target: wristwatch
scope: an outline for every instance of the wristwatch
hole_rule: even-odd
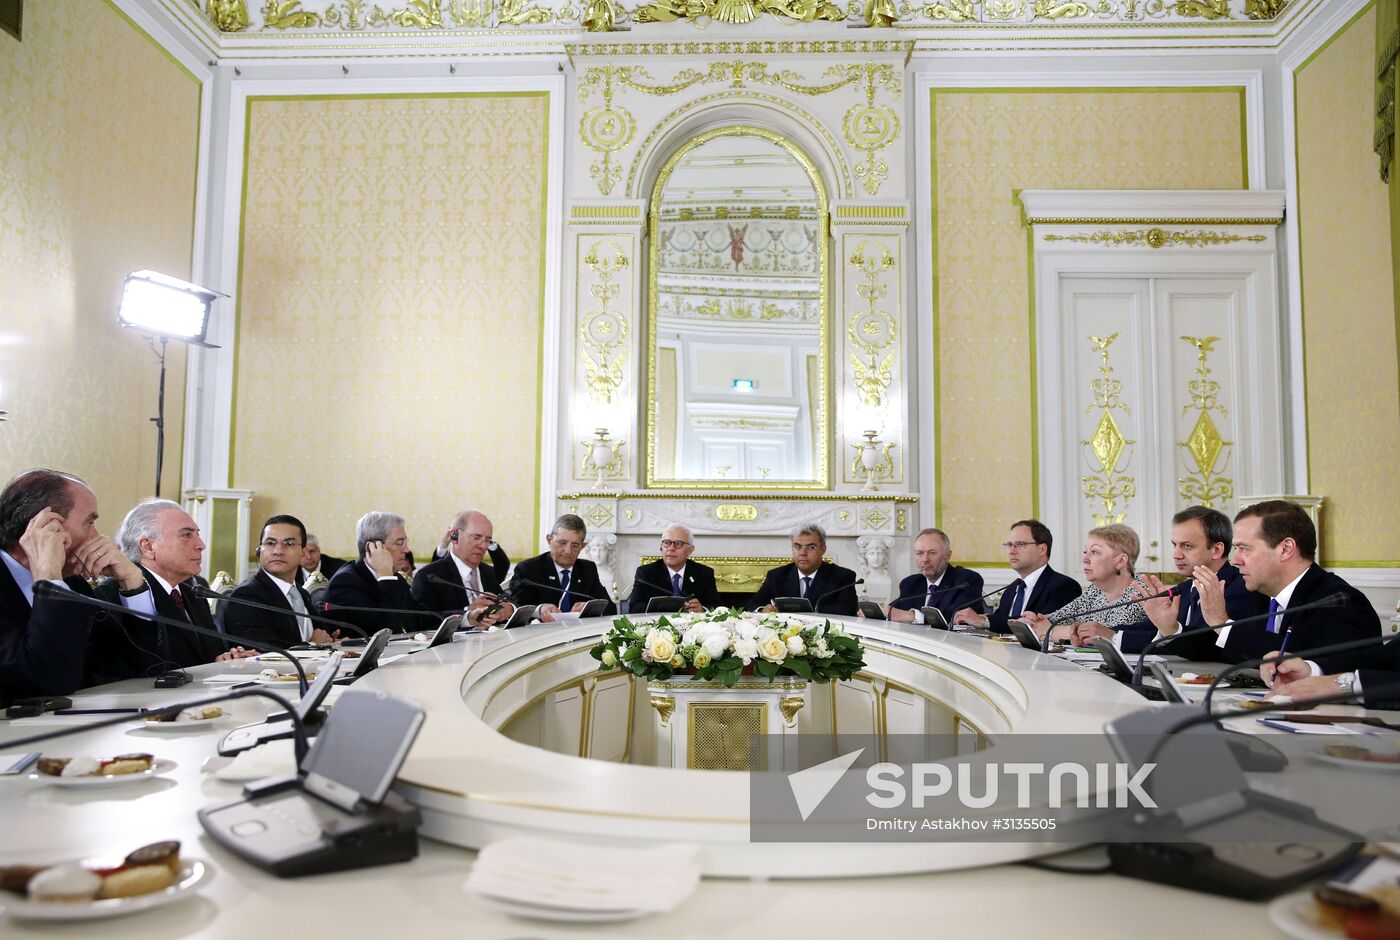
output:
[[[1338,674],[1335,678],[1337,685],[1340,691],[1350,693],[1353,689],[1355,683],[1356,675],[1355,671],[1350,671]]]
[[[138,587],[130,589],[120,588],[119,592],[122,597],[135,597],[144,594],[148,589],[148,585],[144,582]]]

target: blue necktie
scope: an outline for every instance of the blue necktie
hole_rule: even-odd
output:
[[[1268,610],[1269,618],[1267,622],[1268,626],[1268,632],[1275,634],[1279,632],[1281,619],[1274,616],[1279,609],[1279,605],[1276,599],[1271,598],[1269,603]]]
[[[931,607],[933,606],[933,597],[936,587],[934,581],[929,581],[927,585],[927,594],[924,606]]]
[[[805,576],[801,578],[801,587],[800,596],[805,598],[807,595],[811,585],[812,577],[810,576]]]
[[[1014,619],[1019,617],[1023,611],[1025,599],[1025,584],[1023,580],[1018,579],[1015,583],[1015,590],[1009,615],[1009,619]]]
[[[568,589],[571,571],[568,569],[563,569],[560,574],[561,595],[559,603],[560,610],[564,612],[569,612],[570,608],[568,593]]]
[[[681,582],[681,575],[678,573],[673,573],[672,578],[673,594],[679,597],[682,593]]]

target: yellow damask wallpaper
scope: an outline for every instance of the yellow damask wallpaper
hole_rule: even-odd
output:
[[[93,484],[104,517],[98,526],[110,535],[124,512],[154,487],[155,433],[149,419],[155,413],[158,373],[155,358],[141,336],[117,326],[116,308],[125,274],[146,267],[182,278],[190,277],[201,85],[110,5],[92,0],[49,0],[25,5],[23,43],[0,31],[0,246],[0,408],[10,414],[0,426],[0,478],[32,465],[48,465],[78,473]],[[170,350],[163,495],[179,499],[186,352],[177,344]]]
[[[549,97],[540,92],[451,95],[251,99],[248,114],[231,485],[256,490],[253,518],[286,511],[303,519],[331,554],[353,556],[353,523],[365,510],[382,509],[404,514],[416,558],[427,559],[453,511],[475,506],[493,518],[497,538],[515,560],[537,552],[536,499]]]
[[[1395,473],[1400,464],[1400,401],[1397,397],[1396,328],[1387,194],[1371,149],[1375,10],[1369,9],[1298,70],[1295,79],[1299,202],[1310,493],[1326,497],[1322,519],[1324,560],[1330,567],[1383,562],[1400,567],[1395,534],[1400,528],[1400,500],[1396,496]]]
[[[933,249],[937,412],[933,421],[938,443],[936,522],[959,543],[959,564],[1006,564],[1000,544],[1007,524],[1032,514],[1036,495],[1033,358],[1027,234],[1014,195],[1022,189],[1232,189],[1244,185],[1242,107],[1240,89],[1106,90],[934,89],[931,98],[935,245]]]

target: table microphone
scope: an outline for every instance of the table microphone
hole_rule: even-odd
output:
[[[1050,626],[1042,640],[1041,652],[1047,652],[1049,645],[1049,639],[1054,627],[1073,622],[1084,622],[1085,618],[1091,615],[1134,604],[1140,604],[1147,601],[1171,597],[1182,592],[1181,584],[1171,586],[1159,593],[1142,597],[1127,599],[1121,599],[1117,602],[1059,618],[1049,618]]]
[[[844,591],[865,583],[864,578],[857,578],[852,581],[830,590],[820,595],[813,604],[813,613],[818,612],[819,605],[827,598]]]
[[[336,610],[351,612],[390,614],[404,614],[431,618],[439,622],[443,613],[418,609],[401,609],[378,607],[367,607],[336,604],[322,601],[318,606],[325,612],[330,612]]]
[[[304,617],[313,622],[328,624],[353,631],[361,637],[368,637],[367,633],[355,625],[318,616],[310,613],[300,614],[292,610],[226,594],[196,584],[192,589],[198,596],[208,599],[215,599],[249,607],[291,616]]]
[[[509,603],[507,599],[495,593],[486,591],[480,591],[469,586],[426,572],[426,579],[461,590],[469,594],[487,598],[492,602],[490,606],[484,608],[478,617],[475,626],[480,627],[482,619],[499,611],[504,604]],[[464,607],[463,614],[457,615],[465,620],[465,614],[470,611]],[[468,620],[468,629],[473,625]]]
[[[642,578],[634,578],[633,584],[629,590],[628,595],[629,605],[631,601],[631,596],[638,584],[651,588],[653,590],[661,592],[662,596],[675,596],[682,597],[685,602],[695,598],[695,594],[678,595],[674,594],[673,587],[668,585],[663,588],[661,585]]]
[[[1140,653],[1133,675],[1132,685],[1140,686],[1146,657],[1151,650],[1162,644],[1181,638],[1200,635],[1221,629],[1225,624],[1213,626],[1209,625],[1158,637],[1149,642]],[[1295,607],[1281,609],[1273,612],[1230,621],[1231,625],[1255,622],[1273,617],[1281,619],[1292,612],[1317,608],[1343,605],[1347,599],[1347,594],[1339,591],[1313,602]]]
[[[288,650],[244,637],[222,632],[161,615],[144,613],[74,592],[70,589],[60,588],[48,581],[37,581],[34,585],[35,597],[44,596],[57,600],[78,603],[85,603],[105,610],[175,627],[189,632],[246,645],[249,649],[264,649],[282,655],[292,663],[297,674],[300,692],[304,694],[309,686],[302,664]]]
[[[571,597],[575,596],[591,600],[611,600],[611,597],[598,597],[576,589],[572,581],[567,589],[562,589],[557,585],[548,585],[522,577],[517,574],[512,578],[512,586],[517,582],[543,589],[560,593],[561,597],[566,594]]]
[[[291,704],[283,697],[269,690],[260,688],[242,688],[229,690],[193,701],[145,709],[142,715],[158,715],[177,714],[186,708],[197,708],[218,702],[248,697],[261,697],[273,700],[287,713],[292,723],[296,761],[299,767],[305,757],[308,749],[304,724]],[[130,722],[133,716],[127,715],[66,726],[55,730],[7,742],[4,746],[18,748],[49,740]]]
[[[1378,634],[1371,637],[1329,645],[1299,652],[1286,652],[1271,660],[1263,657],[1245,661],[1228,667],[1219,674],[1206,691],[1203,701],[1203,707],[1208,712],[1213,694],[1222,681],[1229,676],[1243,669],[1256,667],[1268,662],[1276,663],[1295,658],[1308,659],[1322,655],[1353,651],[1400,640],[1400,636],[1392,635]],[[1285,612],[1287,608],[1273,612],[1273,617]],[[1345,596],[1338,592],[1338,596]]]

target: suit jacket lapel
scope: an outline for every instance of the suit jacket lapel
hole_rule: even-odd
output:
[[[288,615],[293,613],[290,603],[278,584],[264,571],[260,569],[257,574],[256,578],[263,587],[269,602],[275,605],[286,609]],[[309,603],[306,608],[310,610]]]
[[[1042,572],[1034,587],[1025,599],[1022,610],[1043,613],[1035,604],[1039,603],[1039,599],[1048,589],[1047,583],[1054,572],[1048,564]]]
[[[27,610],[31,609],[24,595],[5,564],[0,563],[0,606],[7,610],[26,611],[25,615],[26,621],[28,616]]]

